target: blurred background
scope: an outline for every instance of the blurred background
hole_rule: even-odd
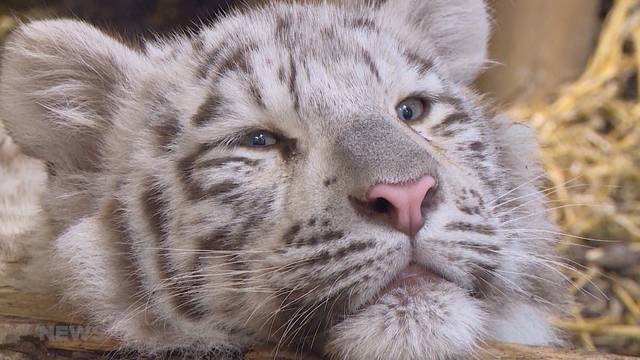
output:
[[[560,225],[561,239],[558,259],[553,259],[571,281],[575,301],[565,316],[556,320],[557,325],[567,331],[576,347],[640,356],[640,107],[638,90],[640,61],[640,0],[492,0],[494,35],[490,45],[492,64],[476,85],[498,109],[508,111],[537,129],[542,150],[541,157],[549,175],[544,191],[548,196],[550,210]],[[250,6],[261,1],[197,0],[0,0],[0,40],[16,23],[16,19],[36,19],[60,16],[77,17],[124,35],[135,42],[146,36],[161,35],[180,29],[194,28],[237,6]],[[27,161],[3,135],[0,122],[0,176],[15,176],[21,164]]]

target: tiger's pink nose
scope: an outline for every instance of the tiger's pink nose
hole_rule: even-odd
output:
[[[435,185],[435,179],[430,176],[424,176],[415,181],[407,183],[383,184],[378,184],[371,187],[367,194],[367,199],[375,211],[388,214],[391,225],[396,229],[410,236],[414,236],[425,222],[422,213],[422,203],[429,190]]]

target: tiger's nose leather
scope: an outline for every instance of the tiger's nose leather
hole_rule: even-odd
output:
[[[405,183],[396,183],[388,184],[382,183],[372,186],[367,193],[367,200],[372,204],[378,201],[384,200],[389,204],[388,208],[384,212],[389,216],[389,220],[392,227],[410,236],[414,236],[424,224],[424,218],[422,212],[422,204],[429,190],[435,186],[435,179],[431,176],[424,176],[414,181]]]

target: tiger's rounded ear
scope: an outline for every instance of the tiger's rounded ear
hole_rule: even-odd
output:
[[[487,57],[487,44],[490,33],[490,23],[486,3],[482,0],[377,0],[368,4],[377,8],[377,19],[387,29],[395,33],[414,52],[428,58],[434,53],[439,59],[441,64],[447,69],[452,80],[463,83],[469,83],[483,70]]]
[[[13,31],[4,45],[0,79],[0,110],[7,129],[13,138],[27,154],[45,160],[62,169],[90,171],[96,167],[102,135],[108,128],[119,99],[126,97],[127,90],[147,65],[146,56],[88,24],[71,20],[48,20],[23,24]]]

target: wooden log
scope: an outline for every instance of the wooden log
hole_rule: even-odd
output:
[[[120,348],[120,344],[116,341],[103,336],[91,327],[84,326],[79,318],[69,315],[69,309],[59,306],[54,296],[38,293],[27,293],[6,291],[0,294],[0,329],[4,328],[4,337],[0,337],[0,359],[45,359],[49,360],[92,359],[111,359]],[[497,343],[486,344],[476,358],[484,360],[494,359],[503,360],[616,360],[633,359],[628,357],[570,350]],[[320,360],[321,358],[314,355],[307,355],[303,357],[298,353],[284,349],[276,350],[271,346],[263,346],[245,353],[245,360]],[[143,355],[130,353],[118,353],[118,358],[131,359],[143,359]]]
[[[617,355],[597,353],[573,350],[539,347],[526,346],[515,344],[494,343],[489,346],[482,358],[486,360],[492,359],[499,360],[623,360],[638,359],[635,358]]]

